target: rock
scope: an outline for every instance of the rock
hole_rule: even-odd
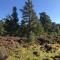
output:
[[[4,47],[0,47],[0,60],[6,60],[8,58],[8,54],[6,49]]]

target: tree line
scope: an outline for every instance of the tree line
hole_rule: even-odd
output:
[[[26,2],[25,0],[25,4],[23,8],[22,9],[18,9],[22,12],[22,19],[20,24],[19,25],[19,20],[18,16],[17,9],[16,7],[13,7],[12,12],[12,14],[8,16],[1,20],[0,21],[0,35],[6,36],[4,35],[15,36],[26,37],[30,39],[30,40],[34,39],[32,40],[36,39],[33,37],[38,36],[39,36],[44,33],[51,34],[51,35],[55,35],[56,34],[57,35],[58,34],[59,36],[60,32],[60,24],[56,24],[55,22],[51,22],[53,21],[49,18],[51,17],[47,15],[46,12],[43,12],[39,13],[40,17],[39,19],[38,16],[37,17],[35,10],[34,12],[34,8],[31,0],[27,0]]]

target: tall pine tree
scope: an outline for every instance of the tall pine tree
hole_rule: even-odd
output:
[[[32,1],[31,0],[27,0],[25,3],[25,7],[24,5],[23,9],[21,9],[22,13],[22,19],[23,17],[22,21],[23,25],[22,26],[23,29],[24,27],[26,28],[25,31],[26,29],[25,33],[26,32],[25,36],[26,34],[27,36],[30,35],[31,32],[35,34],[35,35],[40,32],[38,32],[39,29],[37,28],[42,28],[42,26],[37,26],[41,24],[38,24],[38,22],[39,22],[35,12],[33,8]],[[25,30],[23,30],[21,30],[23,31]],[[23,22],[24,22],[25,23],[23,23]]]
[[[45,32],[51,33],[49,32],[51,32],[51,28],[52,24],[50,17],[44,12],[40,13],[40,20],[42,24],[42,25],[44,28]]]
[[[19,20],[17,14],[17,8],[15,7],[13,7],[13,10],[11,16],[8,16],[5,20],[5,27],[4,25],[6,32],[10,35],[17,35],[18,33],[19,24],[18,23]]]

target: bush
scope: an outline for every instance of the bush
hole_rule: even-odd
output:
[[[27,37],[27,42],[35,42],[36,38],[34,32],[31,31],[29,35]]]

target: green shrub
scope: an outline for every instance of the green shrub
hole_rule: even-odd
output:
[[[31,31],[27,38],[27,42],[34,42],[36,39],[34,32]]]

